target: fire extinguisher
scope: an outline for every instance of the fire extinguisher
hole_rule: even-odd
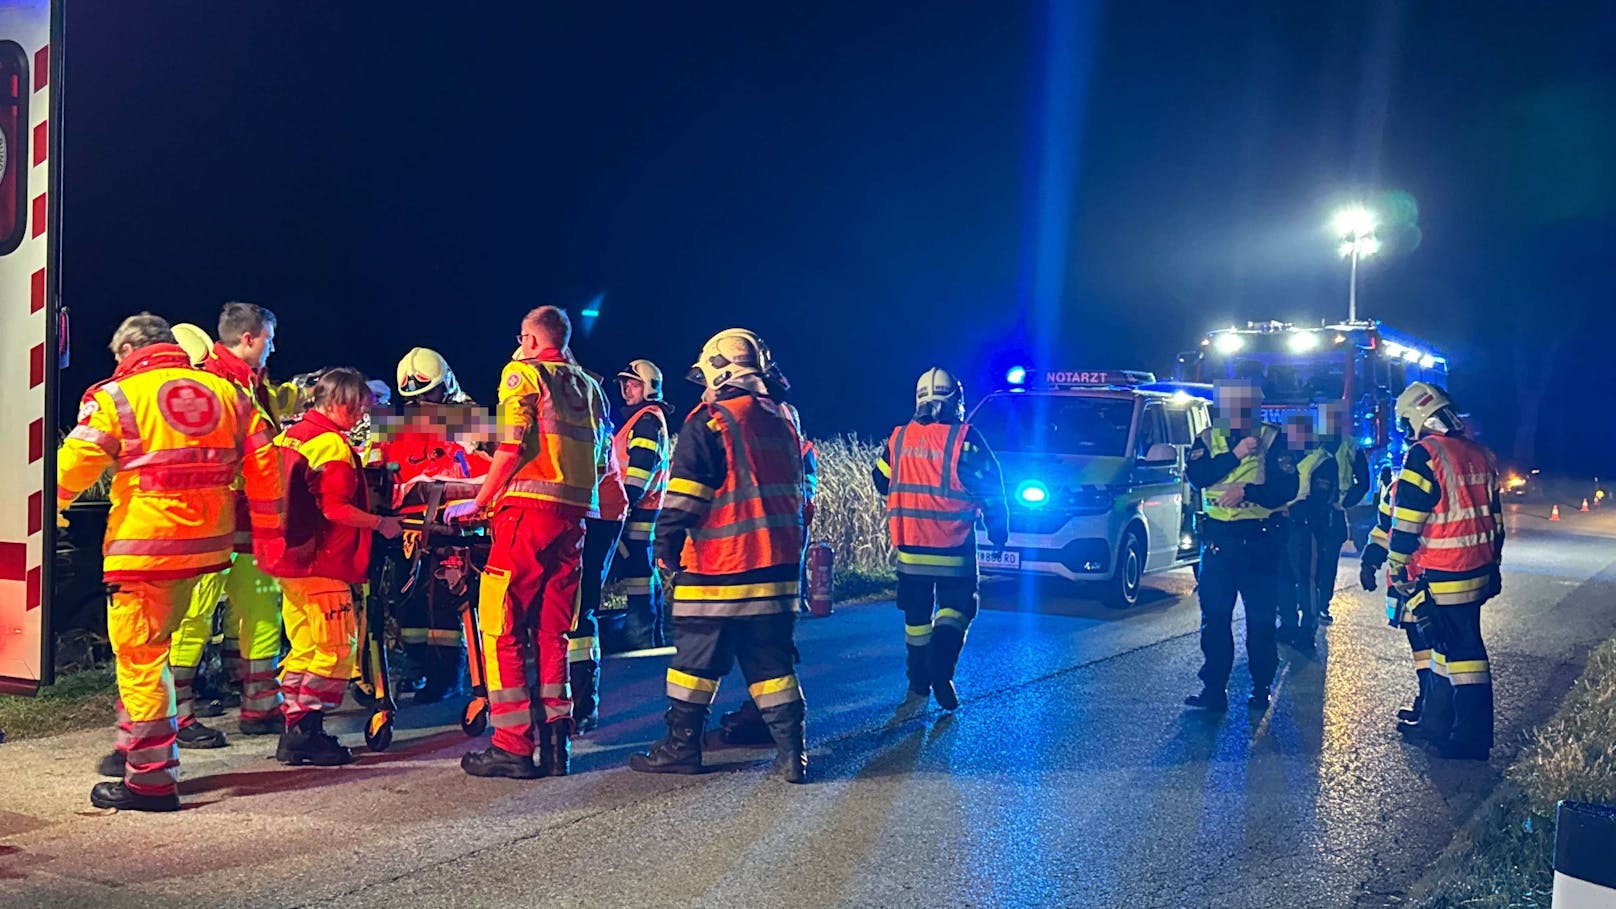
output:
[[[816,617],[829,617],[833,611],[832,587],[834,551],[827,542],[819,541],[810,544],[808,552],[809,598],[809,612]]]

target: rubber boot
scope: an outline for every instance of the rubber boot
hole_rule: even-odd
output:
[[[431,645],[424,648],[423,662],[425,675],[423,682],[413,695],[412,703],[422,705],[440,702],[459,686],[462,661],[461,648],[457,645]]]
[[[948,626],[937,626],[929,646],[930,679],[932,694],[939,706],[951,711],[959,708],[959,700],[953,682],[954,675],[964,640],[964,635],[958,630]]]
[[[736,746],[767,746],[775,742],[762,715],[752,700],[747,699],[738,710],[722,715],[720,725],[721,738],[728,744]]]
[[[545,776],[531,756],[512,753],[491,744],[485,751],[464,753],[461,762],[462,769],[469,775],[487,778],[535,779]]]
[[[281,735],[275,759],[291,766],[311,765],[316,766],[338,766],[351,763],[354,759],[350,750],[338,743],[335,737],[323,732],[323,711],[312,711],[303,715],[295,725]]]
[[[155,812],[170,812],[180,810],[181,804],[177,792],[161,796],[153,796],[137,794],[127,789],[123,782],[103,782],[95,785],[91,790],[90,801],[94,807],[104,809],[111,808],[119,810]]]
[[[595,730],[599,724],[598,685],[600,672],[598,663],[592,660],[586,660],[569,664],[570,685],[573,699],[573,719],[578,733],[583,734]]]
[[[179,728],[176,735],[176,742],[179,748],[194,749],[212,749],[226,747],[229,741],[223,731],[206,726],[199,720],[194,720]]]
[[[907,668],[908,688],[910,693],[922,698],[928,697],[931,692],[930,643],[923,645],[906,645],[907,653]]]
[[[665,717],[668,732],[666,737],[651,748],[649,753],[631,755],[629,761],[631,770],[647,773],[698,774],[703,772],[701,743],[709,707],[669,698],[670,705]]]
[[[567,776],[570,771],[570,738],[572,727],[570,720],[562,719],[557,721],[546,723],[539,727],[539,737],[537,763],[538,768],[542,776]]]
[[[114,778],[121,780],[125,777],[126,761],[126,754],[122,751],[114,750],[99,761],[97,768],[99,775]]]
[[[781,778],[790,783],[799,784],[807,782],[808,760],[805,736],[805,702],[798,700],[762,711],[763,716],[778,751],[774,764],[774,770]]]

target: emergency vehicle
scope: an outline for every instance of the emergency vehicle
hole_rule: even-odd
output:
[[[1103,600],[1115,608],[1125,608],[1138,602],[1144,575],[1198,563],[1199,549],[1193,518],[1199,502],[1184,473],[1187,453],[1197,434],[1210,425],[1210,386],[1156,381],[1151,373],[1130,371],[1031,371],[1017,366],[1007,373],[1007,387],[989,394],[978,403],[969,418],[1000,459],[1008,498],[1010,538],[1002,550],[991,545],[984,531],[978,531],[978,563],[989,574],[1035,574],[1104,584]]]
[[[59,211],[60,109],[62,3],[58,0],[0,0],[0,304],[0,427],[0,502],[6,505],[0,512],[0,692],[31,694],[52,677],[48,605],[55,540],[55,449],[58,436],[55,401],[58,360],[57,260]]]
[[[1310,326],[1276,322],[1257,322],[1208,332],[1197,349],[1179,355],[1174,375],[1181,380],[1206,383],[1227,379],[1248,379],[1260,384],[1264,393],[1263,419],[1283,426],[1289,417],[1298,413],[1315,417],[1320,405],[1337,404],[1348,414],[1355,444],[1367,451],[1372,481],[1378,482],[1381,467],[1400,468],[1408,443],[1397,430],[1393,407],[1397,397],[1411,382],[1422,381],[1448,387],[1448,359],[1434,345],[1391,329],[1374,320]]]

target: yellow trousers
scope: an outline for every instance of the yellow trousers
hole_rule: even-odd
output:
[[[357,636],[357,626],[353,588],[345,582],[322,578],[282,579],[285,625],[291,648],[281,667],[280,686],[288,726],[310,711],[330,710],[340,706],[346,686],[353,673]]]
[[[121,711],[130,722],[125,781],[130,790],[144,794],[163,795],[176,791],[178,774],[174,680],[169,666],[171,637],[187,615],[197,578],[144,581],[124,581],[114,585],[108,608],[108,633],[115,656]]]

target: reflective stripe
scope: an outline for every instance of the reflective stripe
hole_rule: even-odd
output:
[[[598,662],[600,655],[597,638],[592,636],[568,639],[568,663],[579,663]]]
[[[1431,524],[1442,524],[1487,517],[1491,517],[1493,513],[1490,506],[1461,507],[1431,514]]]
[[[712,503],[715,508],[759,498],[789,497],[799,494],[801,487],[796,484],[763,484],[731,489],[713,498]]]
[[[1401,507],[1395,507],[1393,511],[1394,520],[1399,521],[1409,521],[1418,524],[1423,523],[1432,516],[1430,512]]]
[[[905,624],[905,642],[911,646],[924,646],[931,640],[933,629],[932,624],[912,625]]]
[[[570,697],[570,682],[564,682],[559,684],[551,683],[544,683],[539,685],[539,696],[542,698],[566,698]]]
[[[1430,649],[1412,651],[1412,656],[1416,670],[1429,669],[1432,663],[1432,650]]]
[[[541,434],[561,437],[582,442],[594,443],[599,440],[595,428],[588,426],[582,426],[565,422],[553,417],[540,416],[536,422],[536,427]]]
[[[109,456],[115,458],[119,457],[122,447],[120,441],[113,435],[86,425],[78,425],[68,434],[68,438],[89,443],[101,449]]]
[[[876,466],[878,471],[885,477],[891,478],[891,467],[884,457],[877,459]]]
[[[660,456],[661,452],[660,448],[655,440],[638,437],[632,437],[628,443],[628,448],[642,448],[653,452]]]
[[[708,679],[692,675],[670,667],[667,671],[666,680],[666,692],[668,697],[691,703],[705,705],[711,704],[715,697],[719,686],[719,681],[715,679]]]
[[[778,596],[795,596],[800,594],[800,580],[734,585],[681,585],[676,588],[676,598],[694,601],[711,600],[739,600]]]
[[[900,564],[927,565],[936,566],[958,566],[966,564],[967,560],[966,556],[944,555],[913,553],[900,550],[897,554],[897,559]]]
[[[240,460],[240,452],[233,448],[216,448],[187,447],[158,450],[125,460],[120,466],[125,470],[156,466],[165,466],[181,464],[209,464],[231,466],[238,464]]]
[[[651,471],[636,467],[630,466],[624,472],[625,483],[636,488],[643,486],[645,482],[649,480],[651,476]]]
[[[1452,685],[1490,685],[1491,681],[1489,661],[1485,660],[1466,660],[1464,661],[1453,661],[1447,664],[1448,676]]]
[[[800,527],[802,520],[800,513],[774,513],[718,526],[703,526],[692,529],[689,533],[690,537],[698,542],[738,537],[746,535],[758,530]]]
[[[710,500],[692,497],[670,492],[664,499],[662,503],[662,508],[675,510],[699,516],[705,515],[710,509]]]
[[[749,685],[749,692],[756,706],[762,710],[801,700],[802,696],[796,675],[789,675]]]
[[[1431,669],[1434,674],[1443,678],[1448,678],[1448,670],[1446,658],[1442,653],[1433,650],[1431,660]]]
[[[767,615],[794,612],[799,599],[799,594],[769,599],[750,599],[737,601],[709,600],[696,601],[680,600],[676,595],[672,612],[675,618],[686,617],[722,618]]]
[[[144,444],[139,432],[133,409],[124,391],[116,381],[110,381],[100,386],[100,391],[105,392],[113,403],[116,416],[119,422],[122,435],[122,454],[127,457],[136,456],[144,452]]]
[[[903,507],[890,508],[886,511],[889,517],[939,521],[974,521],[976,507],[974,505],[968,510],[938,510]]]
[[[933,621],[934,627],[949,627],[964,631],[968,629],[971,620],[962,612],[949,608],[938,609]]]
[[[646,577],[639,578],[624,578],[622,583],[626,596],[649,596],[651,588],[651,579]]]
[[[1410,470],[1405,469],[1401,471],[1398,478],[1399,482],[1405,481],[1429,494],[1434,493],[1434,486],[1429,480]]]
[[[510,482],[505,491],[505,495],[520,498],[539,498],[561,502],[565,504],[577,504],[588,508],[593,504],[594,496],[591,490],[554,482],[526,479],[515,479]]]
[[[1495,541],[1497,537],[1497,532],[1484,532],[1456,537],[1427,539],[1422,542],[1422,547],[1430,549],[1461,549]]]
[[[668,482],[667,493],[671,496],[684,496],[705,501],[710,501],[716,492],[713,488],[692,480],[678,477],[674,477]]]
[[[231,550],[234,540],[234,532],[220,536],[191,539],[128,539],[108,540],[104,546],[104,556],[181,555],[195,555]]]

